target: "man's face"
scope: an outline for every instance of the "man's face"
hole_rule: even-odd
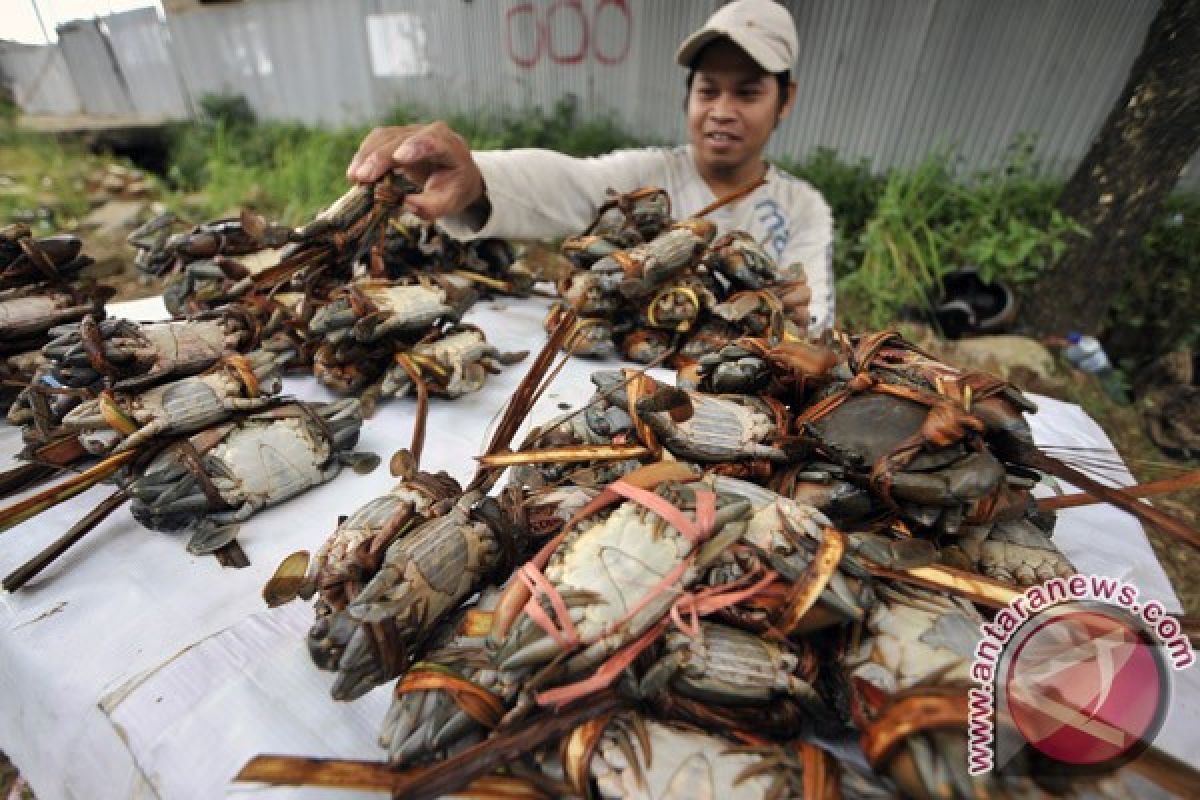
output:
[[[697,65],[687,104],[688,135],[700,168],[722,171],[736,170],[759,162],[768,139],[777,122],[791,110],[792,91],[781,109],[778,82],[774,76],[764,71],[743,51],[729,40],[720,39],[705,48]]]

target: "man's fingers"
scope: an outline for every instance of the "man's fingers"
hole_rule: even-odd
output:
[[[406,196],[404,205],[416,215],[428,221],[434,221],[454,211],[454,199],[450,191],[431,191],[427,190],[419,193]]]
[[[361,182],[376,181],[392,168],[391,159],[392,152],[406,139],[425,127],[418,125],[408,125],[396,127],[383,127],[372,130],[363,140],[346,171],[347,178]]]
[[[419,134],[403,141],[391,154],[392,161],[398,166],[405,167],[422,166],[428,168],[448,165],[447,152],[444,143],[432,136]]]
[[[352,180],[360,182],[370,182],[378,179],[385,171],[382,167],[379,153],[375,152],[367,155],[356,164],[352,163],[347,175]]]

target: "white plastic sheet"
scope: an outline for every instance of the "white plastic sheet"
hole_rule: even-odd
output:
[[[384,466],[366,477],[346,471],[334,481],[247,521],[238,537],[252,564],[238,571],[185,553],[185,537],[145,531],[122,508],[24,589],[0,596],[0,748],[11,757],[40,798],[209,798],[225,796],[352,797],[362,793],[231,785],[231,778],[253,754],[270,753],[372,759],[384,757],[374,741],[391,689],[383,686],[352,704],[336,704],[328,695],[331,676],[313,667],[302,640],[313,614],[301,601],[267,611],[259,592],[283,556],[299,549],[315,550],[344,515],[395,483]],[[1137,522],[1124,513],[1099,506],[1062,512],[1055,538],[1080,568],[1134,581],[1145,598],[1158,598],[1173,610],[1179,605]],[[522,364],[490,378],[483,392],[451,402],[433,400],[422,467],[469,479],[492,422],[525,371]],[[0,574],[6,574],[50,543],[111,489],[99,487],[0,536]],[[472,310],[468,320],[483,326],[492,342],[505,351],[540,348],[545,302],[504,300]],[[1176,676],[1175,702],[1158,745],[1194,763],[1200,750],[1200,689],[1195,670]],[[1076,406],[1038,397],[1043,409],[1032,419],[1039,443],[1112,447],[1100,428]],[[360,446],[385,458],[410,442],[413,401],[392,400],[364,425]],[[572,360],[529,418],[539,422],[591,395],[590,371],[615,365]],[[157,300],[114,305],[112,314],[148,320],[164,314]],[[309,400],[332,397],[310,379],[288,380],[287,390]],[[20,446],[16,430],[0,431],[0,452],[10,457]]]

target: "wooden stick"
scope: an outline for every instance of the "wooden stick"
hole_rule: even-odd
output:
[[[60,467],[37,462],[26,462],[0,473],[0,496],[6,497],[40,482],[45,479],[60,471]]]
[[[391,792],[400,773],[384,762],[313,758],[279,755],[257,755],[245,764],[234,780],[238,782],[259,782],[277,786],[315,786],[332,788],[387,792]]]
[[[129,450],[109,457],[92,467],[61,483],[51,487],[0,510],[0,532],[5,531],[53,506],[65,501],[90,488],[118,470],[123,465],[138,455],[137,450]]]
[[[53,439],[38,446],[26,457],[26,462],[0,473],[0,495],[5,497],[40,482],[87,455],[77,435],[57,435]]]
[[[3,579],[3,588],[11,593],[17,591],[92,530],[104,519],[127,500],[128,496],[125,490],[117,490],[73,526],[61,537]]]
[[[381,763],[334,759],[320,759],[274,755],[259,755],[251,759],[233,779],[237,782],[261,782],[275,785],[350,788],[392,792],[392,796],[409,800],[431,800],[460,790],[477,778],[555,738],[562,736],[587,721],[617,709],[622,701],[613,692],[606,692],[577,707],[558,712],[548,712],[529,720],[529,724],[513,732],[498,734],[432,766],[400,772]]]
[[[942,565],[933,565],[904,569],[892,569],[871,563],[867,565],[869,570],[874,576],[887,578],[929,589],[945,591],[965,598],[977,604],[997,609],[1004,607],[1022,593],[1018,590],[989,578]]]
[[[1114,488],[1115,490],[1130,498],[1140,498],[1177,491],[1200,488],[1200,470],[1194,470],[1181,476],[1125,487]],[[1072,494],[1042,498],[1038,499],[1038,510],[1047,511],[1078,507],[1103,502],[1086,491]]]
[[[555,464],[566,463],[582,463],[597,461],[637,459],[650,455],[652,451],[641,445],[581,445],[577,446],[555,447],[514,452],[506,451],[475,457],[481,464],[488,467],[503,467],[515,465],[549,463]]]
[[[728,204],[736,201],[749,194],[767,182],[765,175],[763,177],[716,200],[693,215],[696,218],[702,217]]]
[[[519,427],[540,395],[539,385],[573,330],[577,317],[573,311],[568,310],[551,333],[512,395],[485,450],[484,455],[495,453],[508,448]],[[466,488],[465,493],[481,487],[498,476],[499,471],[481,465]]]
[[[1200,784],[1200,771],[1158,748],[1152,746],[1129,764],[1128,768],[1151,781],[1176,797],[1194,797]]]
[[[1026,458],[1027,465],[1069,482],[1096,497],[1134,515],[1142,522],[1153,526],[1167,534],[1186,542],[1200,550],[1200,533],[1163,511],[1126,495],[1122,491],[1103,484],[1061,461],[1034,448]]]

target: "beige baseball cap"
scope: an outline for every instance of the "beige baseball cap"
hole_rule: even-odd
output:
[[[791,69],[794,65],[798,48],[798,38],[794,22],[788,10],[773,0],[735,0],[719,8],[706,22],[704,26],[689,36],[682,44],[677,54],[677,63],[689,68],[702,48],[717,38],[726,37],[733,41],[767,72],[776,73]]]

